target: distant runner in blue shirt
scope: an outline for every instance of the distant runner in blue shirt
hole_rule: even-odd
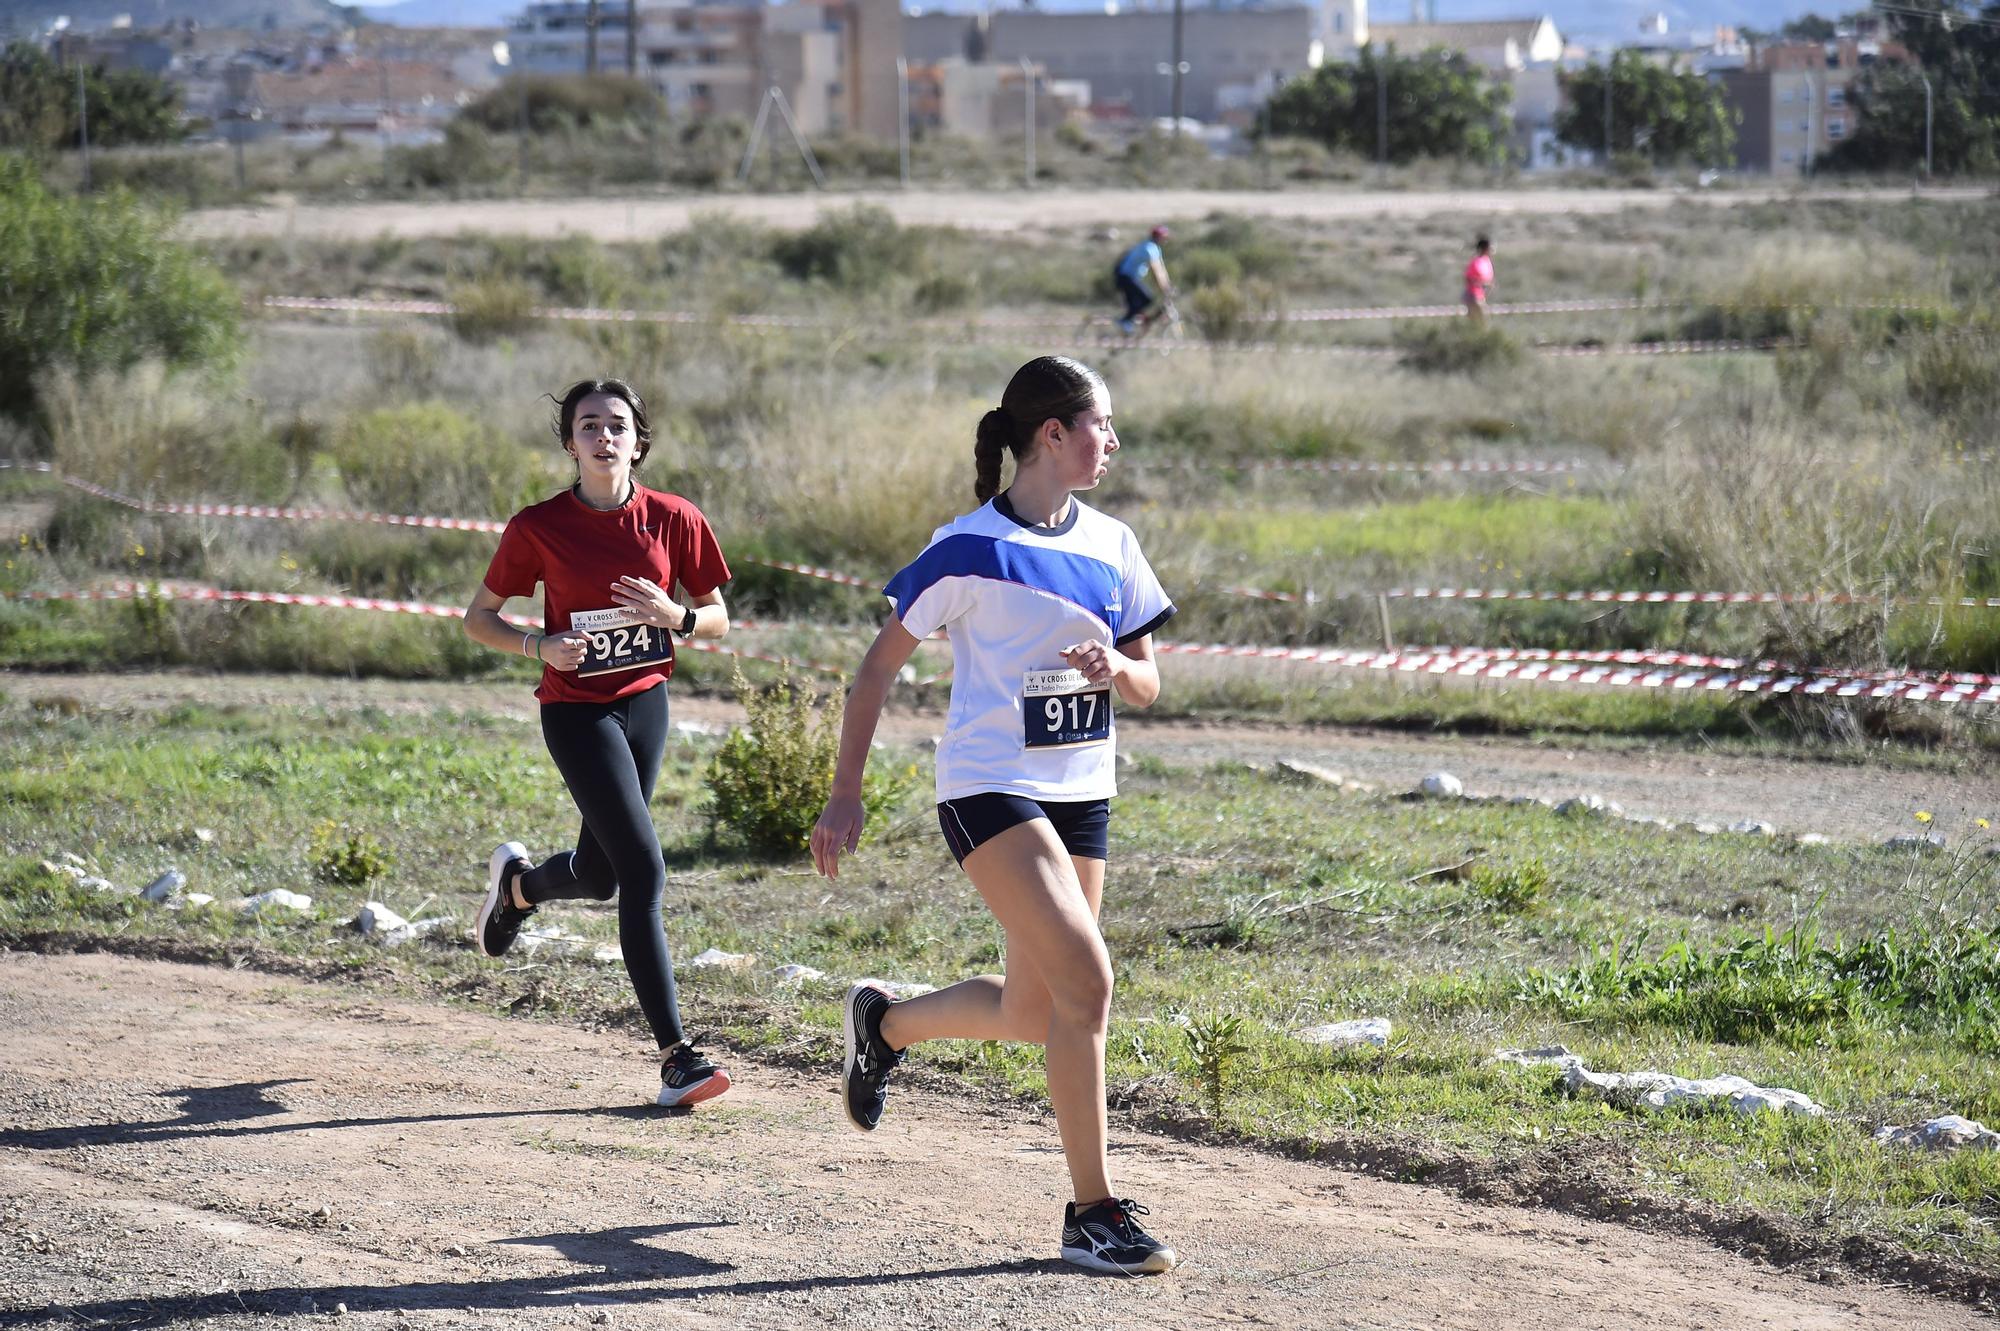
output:
[[[1148,239],[1133,246],[1122,254],[1115,266],[1114,277],[1118,291],[1126,303],[1126,309],[1119,321],[1120,328],[1128,335],[1134,333],[1140,323],[1150,323],[1153,316],[1149,311],[1157,298],[1144,282],[1149,275],[1161,291],[1170,293],[1172,289],[1164,263],[1161,245],[1171,235],[1166,225],[1156,225],[1151,229]]]

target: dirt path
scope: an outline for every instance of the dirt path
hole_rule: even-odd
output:
[[[1956,772],[1919,771],[1719,753],[1674,746],[1619,748],[1564,747],[1513,739],[1465,739],[1351,729],[1160,721],[1125,715],[1119,720],[1121,749],[1188,767],[1233,760],[1267,763],[1286,757],[1326,767],[1389,791],[1409,790],[1425,773],[1448,769],[1474,792],[1561,798],[1590,792],[1618,802],[1634,814],[1726,825],[1741,819],[1767,820],[1785,834],[1816,832],[1839,840],[1872,841],[1916,829],[1913,814],[1928,811],[1954,836],[1980,816],[2000,824],[2000,772],[1989,765]],[[188,703],[353,709],[369,707],[404,715],[473,708],[530,722],[536,713],[528,690],[519,684],[449,684],[176,673],[137,675],[40,675],[0,671],[0,691],[30,699],[67,698],[93,708],[150,710]],[[672,702],[675,721],[718,727],[741,721],[734,703],[680,694]],[[942,730],[938,713],[890,712],[879,735],[889,742],[920,743]]]
[[[724,214],[761,225],[795,228],[810,225],[822,211],[864,202],[886,208],[903,224],[947,224],[969,229],[1004,231],[1098,223],[1130,224],[1134,218],[1197,218],[1214,212],[1327,221],[1365,217],[1410,217],[1444,214],[1473,218],[1554,214],[1591,215],[1688,201],[1718,207],[1800,198],[1827,201],[1907,198],[1903,191],[1836,189],[1795,190],[1553,189],[1438,191],[1314,191],[1064,190],[1029,193],[928,190],[766,195],[744,194],[597,200],[584,209],[564,200],[514,200],[355,204],[297,204],[285,199],[262,207],[200,210],[186,215],[183,232],[196,237],[283,236],[314,239],[365,240],[384,234],[409,237],[483,231],[542,237],[584,233],[602,241],[645,241],[686,228],[697,215]],[[1923,191],[1924,198],[1967,201],[1991,198],[1991,190],[1940,188]]]
[[[9,1030],[0,1112],[0,1326],[276,1327],[345,1309],[344,1326],[871,1328],[1097,1327],[1583,1328],[1605,1327],[1955,1328],[1981,1325],[1973,1312],[1901,1290],[1816,1284],[1686,1241],[1601,1222],[1460,1202],[1437,1192],[1238,1151],[1115,1132],[1114,1167],[1186,1257],[1179,1274],[1146,1282],[1086,1278],[1052,1260],[1062,1170],[1051,1123],[950,1098],[904,1093],[873,1137],[844,1129],[830,1079],[740,1063],[738,1089],[687,1116],[642,1107],[652,1069],[617,1037],[383,999],[336,986],[100,955],[52,956],[0,955],[0,1021]]]

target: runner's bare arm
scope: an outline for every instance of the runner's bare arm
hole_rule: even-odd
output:
[[[865,763],[890,686],[920,641],[891,617],[865,655],[845,704],[838,757],[828,800],[812,832],[810,842],[815,868],[827,878],[837,878],[839,857],[856,849],[865,820],[861,796]]]
[[[587,641],[586,634],[568,633],[545,636],[531,629],[517,629],[500,616],[505,600],[482,584],[469,605],[463,621],[466,634],[474,641],[494,650],[528,656],[560,670],[574,670],[581,660]]]

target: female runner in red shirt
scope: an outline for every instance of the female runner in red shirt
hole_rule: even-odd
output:
[[[698,1052],[683,1030],[662,914],[666,867],[649,808],[668,733],[667,681],[675,661],[671,636],[721,638],[730,626],[720,587],[731,577],[712,529],[692,502],[639,485],[633,475],[651,447],[651,429],[641,397],[625,382],[605,378],[575,383],[557,404],[556,434],[579,471],[571,489],[514,515],[463,621],[469,637],[490,648],[534,657],[544,665],[537,697],[545,742],[583,818],[576,847],[535,865],[519,841],[496,848],[474,933],[485,956],[503,955],[537,905],[550,900],[619,898],[619,940],[639,1004],[661,1050],[660,1105],[685,1106],[719,1095],[730,1085],[726,1072]],[[531,595],[538,581],[544,587],[544,634],[514,629],[499,614],[508,597]]]

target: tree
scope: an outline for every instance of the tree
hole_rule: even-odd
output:
[[[1618,51],[1611,65],[1611,151],[1614,157],[1633,153],[1655,164],[1690,162],[1720,166],[1732,158],[1735,140],[1735,120],[1718,87],[1699,74],[1653,63],[1633,51]],[[1554,123],[1559,141],[1574,148],[1600,152],[1605,146],[1605,65],[1594,65],[1560,76],[1565,96]]]
[[[1981,14],[1933,0],[1912,0],[1911,8],[1891,14],[1892,34],[1922,68],[1879,64],[1865,73],[1852,92],[1858,128],[1827,161],[1834,169],[1901,170],[1921,168],[1924,153],[1925,77],[1930,81],[1934,170],[1943,173],[1992,172],[2000,168],[2000,3],[1988,4]]]
[[[1420,157],[1453,157],[1477,161],[1496,161],[1505,153],[1508,88],[1490,84],[1462,54],[1436,49],[1411,57],[1400,56],[1393,47],[1379,56],[1372,47],[1362,49],[1354,62],[1328,64],[1279,88],[1259,114],[1256,134],[1310,138],[1332,149],[1375,158],[1383,118],[1377,91],[1386,92],[1387,157],[1402,163]]]
[[[32,420],[36,407],[36,375],[57,364],[83,371],[126,368],[146,358],[184,367],[227,359],[237,344],[238,296],[219,273],[171,238],[171,219],[120,193],[81,199],[50,194],[25,158],[0,154],[0,415]]]
[[[13,41],[0,56],[0,147],[35,153],[79,146],[83,131],[76,113],[76,70],[62,68],[39,47]],[[171,143],[183,137],[180,88],[137,70],[110,72],[92,65],[83,72],[83,106],[90,122],[90,145],[95,148],[115,148],[130,143]]]

